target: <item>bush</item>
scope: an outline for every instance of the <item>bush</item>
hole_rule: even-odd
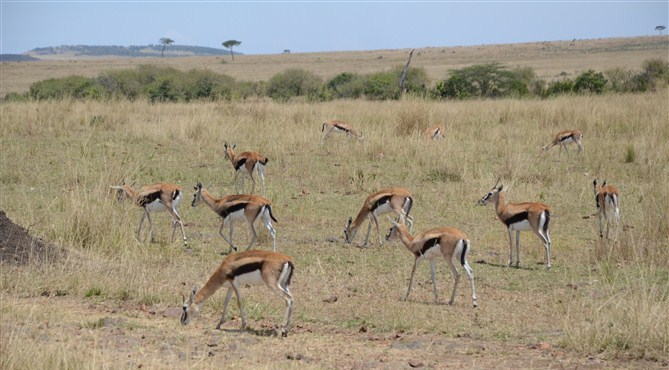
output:
[[[436,97],[444,98],[459,99],[474,97],[484,97],[491,98],[513,96],[523,96],[529,93],[527,85],[523,80],[528,78],[528,71],[520,69],[513,71],[508,70],[498,63],[490,63],[482,65],[476,65],[453,71],[450,78],[437,84],[433,92]]]
[[[325,85],[328,95],[335,99],[354,99],[363,96],[365,79],[357,74],[345,72],[336,76],[327,82]]]
[[[560,94],[564,94],[573,92],[574,86],[574,82],[568,78],[563,80],[558,80],[551,83],[549,85],[545,90],[543,96],[546,97]]]
[[[398,99],[400,94],[399,87],[399,79],[394,72],[378,72],[366,76],[363,89],[364,94],[368,99],[377,100]]]
[[[322,83],[321,78],[310,72],[300,69],[289,69],[272,77],[268,83],[267,90],[267,95],[275,100],[286,101],[294,97],[306,97],[309,99],[314,99],[318,96]]]
[[[573,86],[573,91],[581,93],[584,92],[589,92],[598,94],[602,93],[607,82],[602,73],[600,72],[596,72],[592,70],[589,70],[579,75],[576,79]]]
[[[408,68],[406,76],[404,83],[404,88],[405,92],[411,93],[417,95],[425,95],[429,89],[426,87],[430,85],[430,80],[428,75],[424,68]],[[398,87],[404,67],[402,66],[398,66],[392,71],[397,77],[397,81]]]
[[[649,74],[650,78],[655,80],[659,80],[669,84],[669,63],[661,59],[651,59],[643,62],[642,67],[645,73]]]
[[[63,78],[44,80],[31,84],[27,97],[38,100],[70,98],[80,99],[85,98],[95,98],[100,97],[101,91],[95,80],[80,76],[71,76]]]

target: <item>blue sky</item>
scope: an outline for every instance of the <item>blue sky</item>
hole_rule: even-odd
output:
[[[653,29],[659,25],[669,26],[669,1],[431,1],[249,1],[50,1],[0,0],[1,18],[0,53],[21,53],[37,47],[86,44],[91,45],[136,45],[157,44],[162,36],[172,38],[176,44],[222,48],[221,43],[232,38],[243,42],[235,50],[248,54],[266,54],[281,53],[285,48],[295,52],[368,50],[442,46],[472,45],[653,35],[659,34]]]

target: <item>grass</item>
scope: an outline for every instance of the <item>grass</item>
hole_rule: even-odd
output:
[[[314,368],[354,365],[328,344],[343,334],[342,347],[354,342],[349,356],[380,356],[394,362],[392,353],[379,354],[367,338],[397,337],[469,340],[509,349],[543,342],[585,358],[590,355],[609,360],[666,361],[669,343],[669,188],[669,130],[666,117],[668,90],[641,95],[567,96],[549,100],[438,102],[411,99],[389,102],[341,101],[316,104],[261,101],[228,103],[152,104],[143,101],[0,103],[0,207],[13,221],[69,251],[58,263],[22,266],[0,264],[1,368],[114,368],[114,357],[128,349],[115,341],[121,330],[141,354],[123,365],[161,367],[169,360],[197,367],[214,367],[207,353],[235,353],[225,358],[231,366],[272,367],[255,361],[267,350],[281,368],[297,366],[280,351],[298,352],[314,362],[300,362]],[[190,326],[181,327],[177,319],[151,314],[179,306],[191,285],[202,285],[221,260],[219,252],[228,248],[217,233],[220,222],[210,209],[189,207],[191,188],[200,180],[216,196],[232,193],[234,172],[223,152],[223,142],[236,143],[238,150],[258,150],[270,159],[266,172],[267,197],[273,201],[277,225],[277,249],[295,257],[293,336],[279,344],[257,336],[214,335],[210,330],[219,319],[224,293],[215,294]],[[434,305],[427,263],[420,266],[409,302],[400,300],[406,291],[413,258],[399,242],[364,250],[328,239],[341,237],[348,216],[355,216],[367,194],[387,186],[403,186],[414,192],[415,231],[439,225],[458,227],[469,235],[473,249],[469,259],[475,274],[479,308],[473,311],[467,279],[462,280],[453,306]],[[507,268],[508,237],[492,208],[474,205],[501,175],[511,202],[542,201],[552,206],[552,270],[545,272],[543,246],[535,236],[525,232],[521,238],[521,269]],[[128,203],[118,203],[109,187],[122,180],[139,185],[167,180],[182,185],[187,195],[180,206],[190,248],[169,241],[172,227],[165,213],[154,218],[157,244],[135,239],[140,211]],[[591,183],[595,176],[620,188],[622,221],[619,242],[599,241]],[[243,289],[248,323],[257,329],[272,327],[283,317],[283,304],[263,288]],[[585,150],[581,155],[539,150],[559,131],[570,127],[583,129]],[[335,137],[323,146],[320,140],[320,123],[335,118],[347,120],[366,133],[364,143]],[[447,302],[453,281],[444,262],[437,265],[440,302]],[[446,126],[445,140],[425,143],[421,130],[434,123]],[[272,240],[261,228],[257,248],[270,249]],[[461,356],[481,356],[480,348],[462,347]],[[238,224],[234,240],[247,241],[248,233]],[[244,352],[236,352],[230,347],[237,341],[247,341]],[[226,324],[229,329],[238,329],[239,317]],[[44,292],[68,292],[61,296],[43,297]],[[105,317],[123,317],[125,321],[104,321]],[[212,341],[220,347],[205,347],[202,341]],[[645,368],[650,362],[633,362]],[[362,229],[354,242],[361,243]],[[383,221],[382,234],[390,226]]]

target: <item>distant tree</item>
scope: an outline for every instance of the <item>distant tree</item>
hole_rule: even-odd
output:
[[[161,51],[161,59],[164,55],[164,51],[166,47],[166,46],[170,45],[174,43],[174,40],[173,40],[169,38],[162,38],[161,37],[160,42],[163,46],[162,50]]]
[[[292,51],[289,49],[284,49],[283,52],[284,54],[288,54]]]
[[[662,31],[666,29],[666,27],[662,25],[660,25],[655,27],[655,30],[659,31],[660,35],[662,35]]]
[[[242,42],[241,41],[233,40],[229,40],[222,43],[222,45],[226,48],[230,49],[230,50],[233,62],[234,60],[234,56],[233,47],[241,45]]]

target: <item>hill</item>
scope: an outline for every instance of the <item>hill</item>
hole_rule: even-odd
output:
[[[27,55],[17,54],[16,54],[0,54],[0,62],[6,62],[27,61],[36,61],[40,59]]]
[[[26,53],[31,56],[40,57],[60,56],[81,57],[160,57],[163,49],[163,45],[151,45],[141,46],[123,46],[67,45],[37,48],[33,49]],[[168,45],[164,51],[164,55],[170,57],[203,56],[211,56],[228,55],[231,53],[227,50],[199,46],[177,45]]]

